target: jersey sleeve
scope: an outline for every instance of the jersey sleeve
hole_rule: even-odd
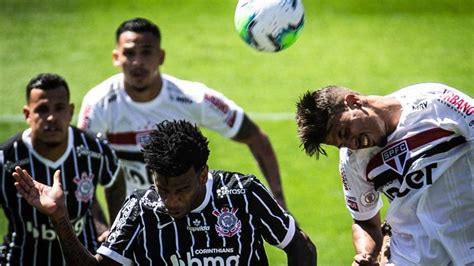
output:
[[[204,94],[200,104],[200,118],[199,116],[200,125],[217,132],[222,135],[228,138],[234,137],[238,132],[241,126],[244,116],[244,112],[242,108],[233,101],[229,99],[222,94],[201,84]]]
[[[83,130],[95,133],[100,135],[104,137],[107,131],[107,126],[104,109],[104,106],[100,104],[101,102],[95,94],[95,90],[93,89],[84,96],[79,114],[78,119],[77,127]]]
[[[353,152],[346,148],[340,148],[340,158],[339,169],[343,185],[343,189],[345,204],[353,219],[362,221],[367,220],[375,216],[382,207],[383,203],[379,192],[375,189],[373,184],[367,181],[366,182],[364,163],[359,161],[355,158],[348,155]]]
[[[463,136],[468,141],[474,140],[474,100],[469,96],[460,91],[445,85],[439,84],[441,87],[438,98],[434,101],[433,106],[435,113],[436,120],[439,126],[446,129],[451,130],[458,134]]]
[[[250,214],[256,217],[260,224],[260,227],[263,238],[270,244],[276,246],[281,249],[284,249],[291,241],[295,235],[296,229],[295,221],[293,217],[279,206],[270,193],[256,178],[249,186],[249,191],[247,196],[249,197],[249,210]]]
[[[133,265],[133,251],[134,243],[138,234],[137,234],[141,229],[139,200],[134,193],[125,201],[110,230],[110,233],[106,240],[96,252],[102,255],[106,256],[124,265]]]
[[[101,146],[101,149],[104,160],[104,164],[102,168],[100,183],[102,185],[106,188],[110,187],[115,181],[120,169],[121,164],[116,155],[114,151],[109,146],[105,140],[97,139],[97,140]]]

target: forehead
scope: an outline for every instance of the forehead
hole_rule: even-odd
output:
[[[348,114],[347,112],[349,111],[342,111],[333,115],[329,121],[328,120],[327,133],[325,143],[326,144],[331,145],[338,146],[339,134],[347,124],[348,121],[346,119]]]
[[[46,90],[41,89],[37,88],[33,88],[30,93],[29,102],[29,104],[48,102],[53,103],[65,103],[67,104],[69,102],[68,95],[65,88],[61,86],[54,89]]]
[[[187,172],[181,175],[172,177],[166,177],[159,174],[157,174],[155,181],[156,185],[161,188],[165,188],[170,190],[177,189],[191,185],[197,180],[197,174],[192,167]]]
[[[129,49],[135,48],[154,47],[158,47],[159,45],[159,41],[157,37],[155,36],[150,32],[144,32],[140,33],[128,31],[125,31],[119,36],[118,45],[120,48]]]

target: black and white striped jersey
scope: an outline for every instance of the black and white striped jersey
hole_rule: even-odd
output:
[[[117,159],[113,151],[101,140],[90,136],[76,128],[70,127],[68,131],[68,148],[61,158],[54,162],[47,159],[38,154],[32,147],[30,135],[30,129],[16,135],[0,146],[0,202],[8,221],[8,236],[11,242],[8,249],[7,262],[14,265],[65,265],[55,231],[48,217],[42,214],[26,202],[15,189],[12,173],[17,165],[25,169],[38,181],[47,185],[51,186],[53,182],[53,175],[56,170],[61,170],[61,180],[65,195],[69,216],[80,241],[91,251],[95,252],[98,247],[96,232],[91,214],[91,205],[95,197],[95,189],[98,184],[109,186],[113,184],[119,167]]]
[[[294,237],[296,228],[294,219],[279,206],[268,191],[254,176],[222,171],[210,171],[206,187],[206,196],[202,203],[183,218],[175,220],[166,213],[159,195],[153,186],[146,190],[137,190],[126,200],[112,227],[109,237],[98,250],[99,253],[125,265],[249,265],[269,265],[264,249],[263,240],[282,249],[286,247]]]

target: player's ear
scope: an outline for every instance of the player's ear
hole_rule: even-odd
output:
[[[353,109],[361,107],[362,103],[362,102],[359,96],[355,94],[350,94],[352,93],[348,94],[344,97],[346,106],[350,108],[351,109]]]
[[[199,181],[201,184],[205,184],[207,182],[208,178],[208,167],[206,164],[202,169],[201,173],[199,177]]]
[[[159,65],[162,65],[164,63],[165,57],[165,50],[161,49],[160,50],[160,56],[159,54],[160,58]]]
[[[71,121],[74,114],[74,111],[75,107],[73,103],[70,103],[69,106],[69,110],[70,108],[69,112],[70,116],[70,119]]]
[[[112,52],[112,57],[113,65],[116,67],[121,67],[122,65],[121,61],[119,59],[120,53],[117,49],[113,49]]]
[[[23,107],[23,112],[25,119],[26,123],[29,124],[30,122],[30,111],[28,106],[26,105],[24,106]]]

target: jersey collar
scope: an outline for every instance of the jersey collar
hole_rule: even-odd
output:
[[[191,211],[191,213],[198,213],[202,211],[207,205],[209,203],[212,191],[213,182],[213,178],[210,172],[208,172],[208,179],[206,185],[206,194],[204,199],[202,203],[196,208]]]

